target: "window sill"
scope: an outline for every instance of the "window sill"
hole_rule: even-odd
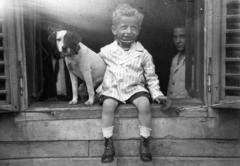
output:
[[[225,110],[231,110],[240,111],[240,103],[223,103],[223,104],[211,107],[214,108],[212,109],[224,111]]]
[[[0,113],[6,113],[11,112],[15,112],[18,110],[16,108],[9,104],[1,103],[0,104]]]
[[[29,121],[36,120],[49,120],[72,119],[101,119],[101,112],[102,108],[100,104],[95,104],[91,106],[87,106],[82,104],[70,105],[66,102],[39,102],[30,106],[29,109],[22,111],[17,118],[17,120],[31,120]],[[152,117],[154,118],[185,117],[207,117],[207,111],[205,108],[201,108],[202,103],[196,99],[179,99],[172,101],[172,106],[168,109],[164,111],[161,108],[162,106],[158,104],[152,104]],[[115,114],[115,118],[137,118],[138,114],[137,110],[133,105],[129,104],[120,105]],[[188,107],[198,107],[199,105],[199,109],[186,109],[179,112],[179,108]]]

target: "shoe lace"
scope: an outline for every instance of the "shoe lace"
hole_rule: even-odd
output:
[[[112,149],[112,144],[110,139],[106,139],[105,144],[105,153],[110,153]]]
[[[148,145],[149,141],[149,139],[145,138],[143,138],[143,145],[146,146]]]

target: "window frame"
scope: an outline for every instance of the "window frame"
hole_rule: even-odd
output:
[[[22,50],[22,55],[17,55],[17,52],[15,59],[16,69],[20,69],[20,73],[15,71],[15,76],[17,76],[17,84],[13,85],[12,83],[11,85],[11,90],[12,88],[11,94],[17,94],[14,99],[14,110],[31,110],[31,105],[27,104],[29,103],[28,88],[27,77],[26,54],[25,50]],[[195,105],[193,106],[199,105],[199,106],[203,104],[207,100],[206,93],[206,83],[205,85],[206,79],[206,66],[204,63],[201,68],[201,70],[203,70],[201,78],[203,78],[203,84],[199,84],[198,81],[200,78],[191,83],[193,88],[197,87],[200,88],[201,94],[200,95],[195,93],[194,97],[192,98],[186,99],[182,99],[183,103],[189,103],[186,105]],[[201,0],[201,2],[197,1],[198,2],[194,8],[194,9],[198,9],[196,15],[199,16],[200,14],[201,19],[197,21],[203,21],[204,17],[202,12],[204,3],[206,3],[206,0]],[[198,35],[203,34],[203,29],[202,29],[200,34],[197,33],[195,37],[200,41],[195,45],[194,49],[198,49],[196,50],[203,49],[201,45],[203,42],[203,35],[200,40],[200,36]],[[200,28],[203,28],[204,25],[201,24],[201,22],[197,22],[193,21],[197,32]],[[197,70],[192,71],[194,75],[198,76],[197,72],[198,72],[197,68],[199,65],[199,61],[198,64],[195,64],[195,69]],[[10,33],[6,33],[7,38],[12,38],[10,37]],[[198,54],[194,55],[197,56],[201,53],[197,51],[193,52]],[[205,62],[205,56],[206,55],[202,54],[202,57]],[[178,104],[177,106],[179,106],[184,107],[185,105]],[[21,39],[22,45],[25,42]],[[195,3],[196,1],[190,1]],[[187,4],[188,0],[186,0]]]
[[[205,63],[202,63],[205,61],[204,48],[204,13],[205,9],[204,8],[205,4],[204,0],[200,0],[196,1],[192,0],[186,0],[187,7],[186,24],[187,35],[186,48],[186,55],[187,53],[186,62],[186,71],[185,75],[186,79],[186,88],[188,91],[191,97],[196,98],[203,101],[203,103],[206,103],[206,82],[206,67]]]
[[[25,73],[26,68],[25,49],[23,39],[23,19],[22,15],[23,9],[22,2],[18,1],[10,0],[11,1],[6,1],[4,11],[4,34],[3,32],[4,40],[4,45],[6,61],[6,66],[8,73],[7,72],[8,87],[8,91],[9,95],[8,100],[5,104],[0,104],[0,113],[7,112],[14,112],[26,109],[27,103],[27,96],[26,98],[27,93],[26,76],[26,71]],[[16,6],[13,9],[12,6]]]

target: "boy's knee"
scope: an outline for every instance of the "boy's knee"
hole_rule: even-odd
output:
[[[148,98],[144,96],[140,97],[134,100],[133,103],[137,108],[140,113],[150,113],[151,111],[151,106],[150,102]]]
[[[150,102],[148,97],[144,96],[143,96],[136,98],[133,102],[133,104],[137,107],[141,107],[142,105],[142,107],[146,106],[150,106]]]
[[[116,100],[112,99],[105,99],[103,102],[103,111],[107,112],[105,111],[110,112],[114,112],[118,105],[118,102]]]

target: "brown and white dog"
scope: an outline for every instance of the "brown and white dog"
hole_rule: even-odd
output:
[[[101,83],[103,79],[106,67],[105,63],[104,62],[99,55],[90,49],[82,43],[80,37],[76,34],[72,32],[64,30],[59,31],[55,32],[56,34],[49,37],[50,40],[55,40],[56,43],[59,51],[64,58],[69,72],[72,86],[72,92],[73,96],[71,102],[70,100],[69,104],[77,104],[78,100],[78,77],[86,83],[88,95],[88,99],[85,103],[86,105],[90,105],[94,103],[94,99],[95,93],[94,89],[101,84]],[[51,39],[54,35],[55,39]]]

